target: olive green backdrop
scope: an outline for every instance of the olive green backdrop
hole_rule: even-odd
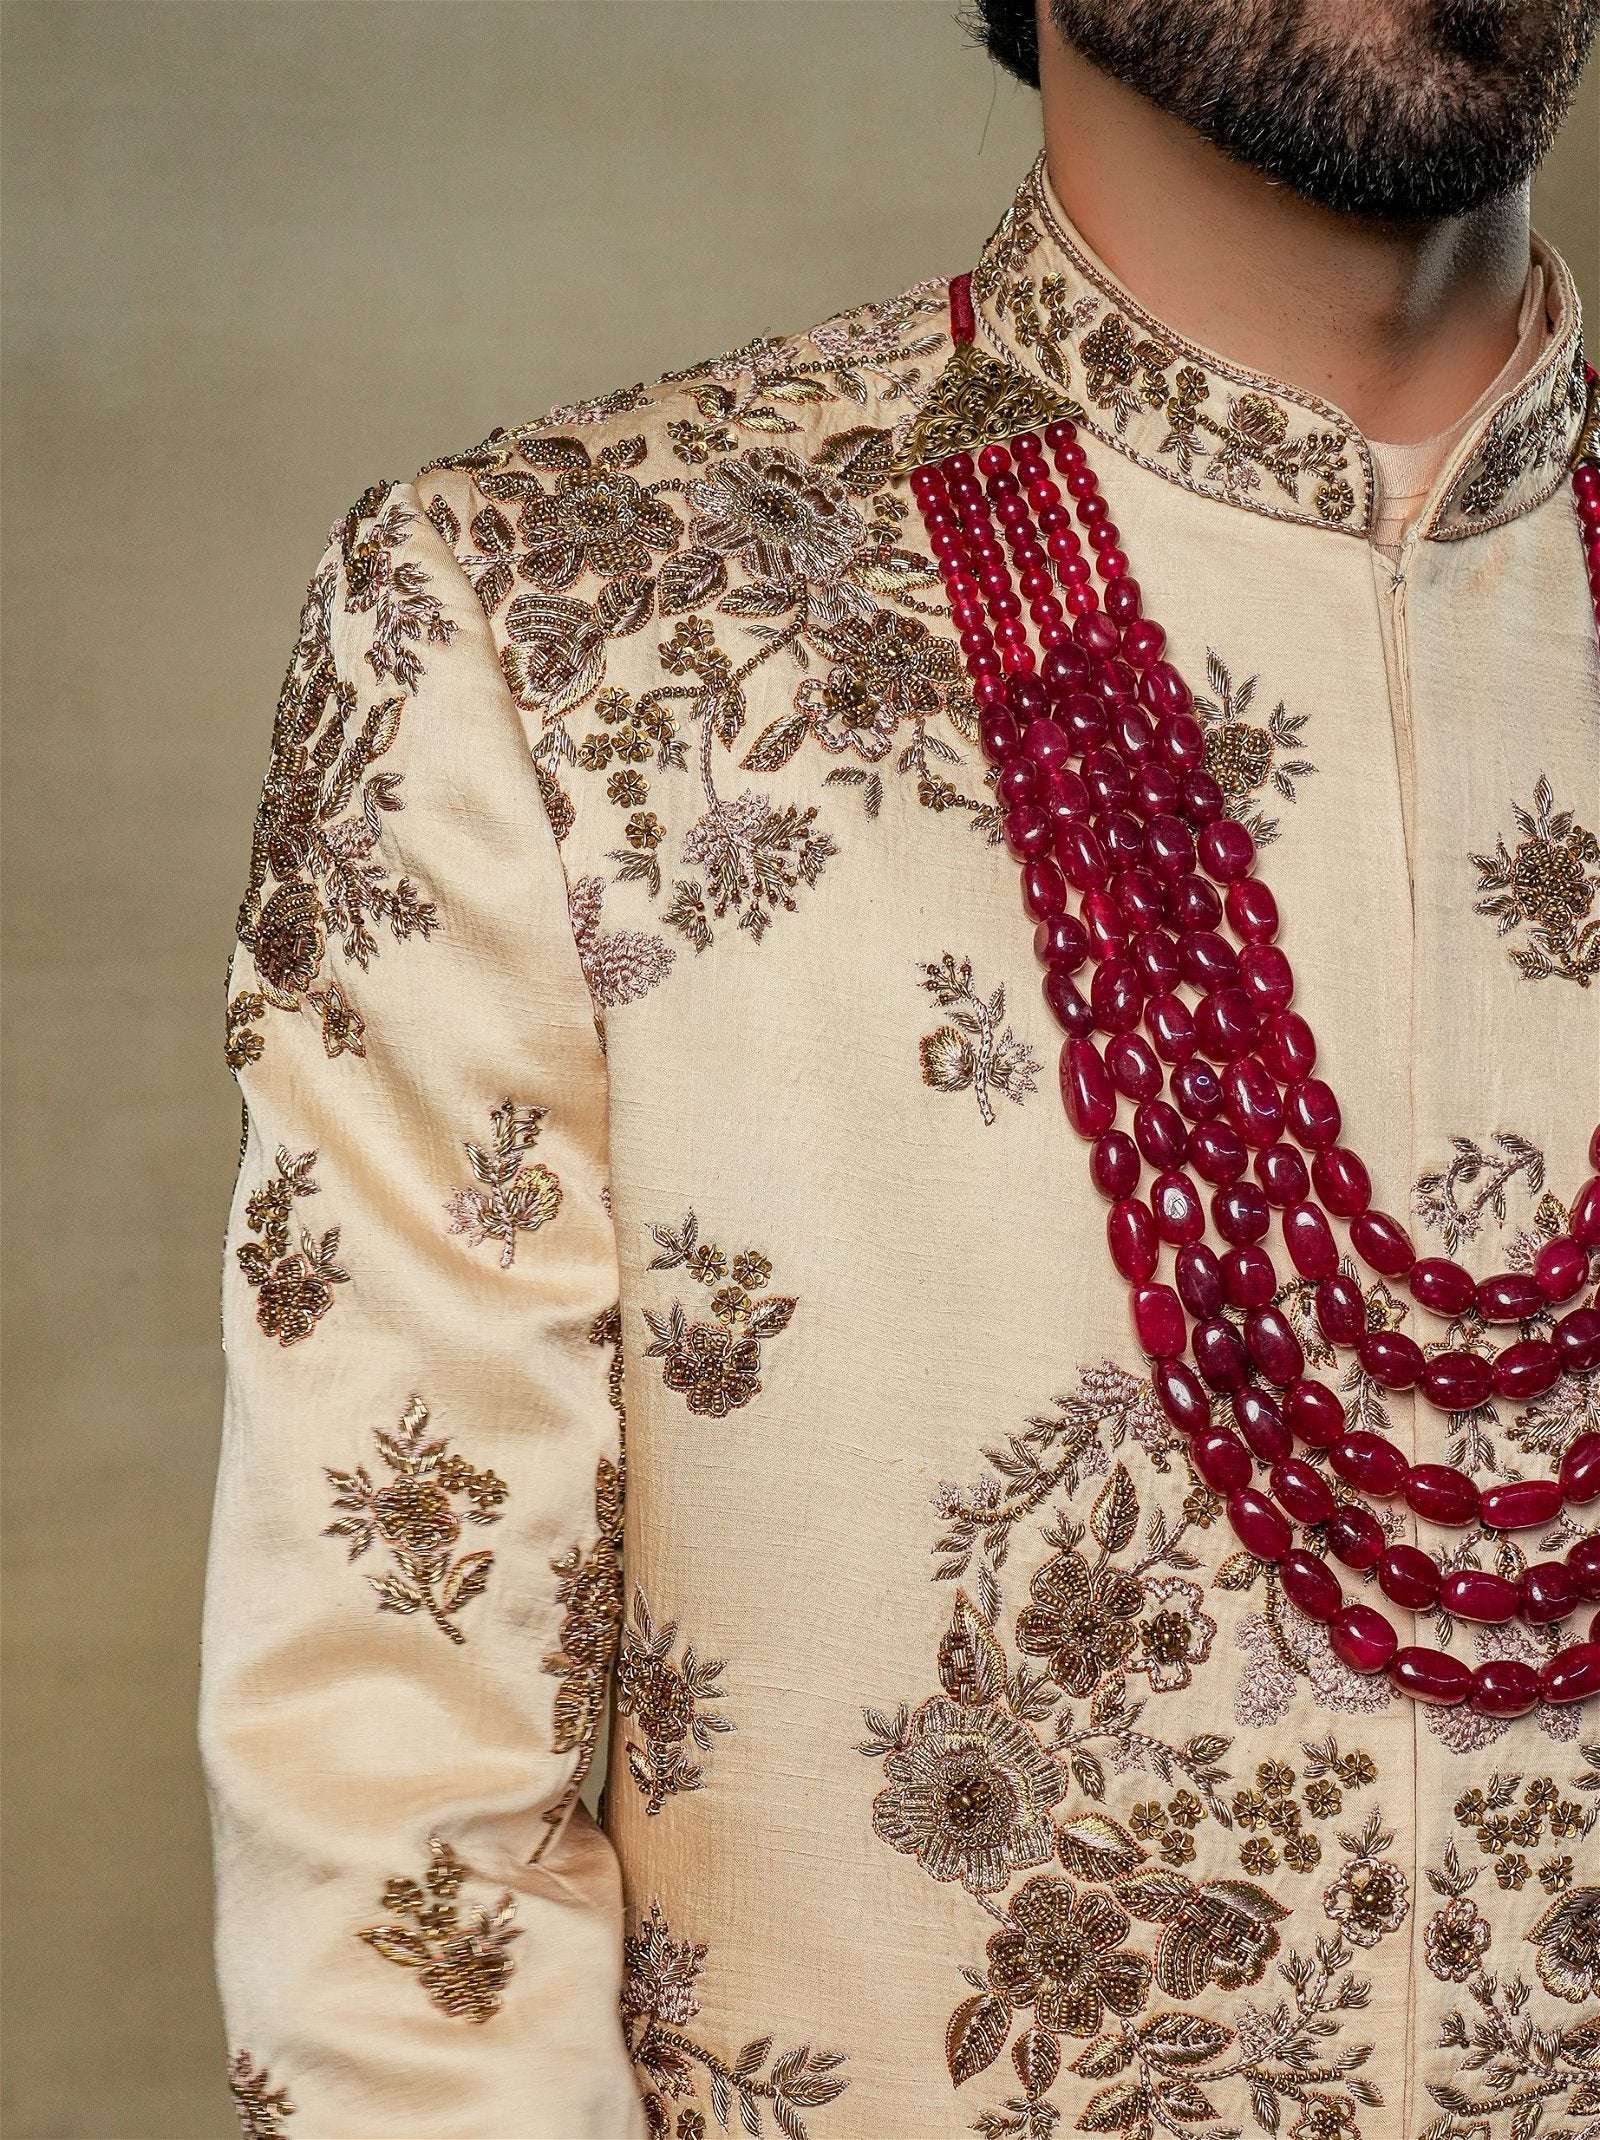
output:
[[[634,381],[970,262],[1036,147],[1037,105],[966,44],[950,0],[365,0],[16,0],[4,9],[7,408],[9,1290],[7,2136],[21,2140],[221,2140],[233,2127],[209,1965],[209,1847],[193,1742],[199,1599],[219,1419],[218,1268],[239,1112],[221,1057],[223,971],[277,686],[325,528],[363,489],[559,401]],[[1543,186],[1539,217],[1600,305],[1594,73]]]

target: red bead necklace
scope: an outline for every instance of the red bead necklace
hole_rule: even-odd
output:
[[[1296,1279],[1311,1284],[1320,1333],[1384,1389],[1413,1389],[1443,1412],[1539,1396],[1561,1376],[1600,1367],[1600,1294],[1582,1301],[1600,1245],[1600,1126],[1564,1234],[1541,1249],[1532,1270],[1477,1279],[1449,1258],[1419,1257],[1404,1226],[1372,1206],[1369,1170],[1340,1140],[1340,1104],[1315,1070],[1316,1038],[1293,1004],[1294,976],[1249,828],[1226,815],[1184,679],[1165,657],[1166,632],[1149,617],[1074,424],[1065,420],[915,469],[911,479],[971,678],[1050,1007],[1064,1030],[1060,1086],[1069,1120],[1090,1143],[1091,1178],[1109,1201],[1107,1236],[1159,1400],[1245,1549],[1272,1566],[1292,1603],[1325,1626],[1335,1655],[1416,1698],[1507,1716],[1600,1693],[1600,1619],[1542,1666],[1495,1658],[1473,1668],[1435,1647],[1403,1646],[1385,1614],[1346,1597],[1328,1557],[1375,1578],[1392,1603],[1484,1623],[1554,1624],[1600,1596],[1600,1533],[1510,1579],[1473,1567],[1447,1569],[1418,1546],[1391,1542],[1366,1498],[1396,1499],[1432,1523],[1508,1532],[1548,1526],[1565,1507],[1600,1501],[1600,1433],[1578,1437],[1555,1475],[1481,1488],[1457,1466],[1411,1463],[1387,1436],[1347,1427],[1342,1401],[1307,1366],[1266,1241],[1275,1220]],[[1368,1331],[1363,1288],[1343,1271],[1328,1213],[1345,1221],[1353,1255],[1379,1278],[1403,1282],[1425,1313],[1494,1325],[1549,1326],[1486,1355],[1453,1343],[1431,1355],[1401,1331]],[[1600,621],[1600,465],[1586,457],[1572,479],[1598,625]],[[966,278],[951,287],[958,341],[971,338]],[[1172,1284],[1157,1278],[1163,1249],[1173,1251]],[[1117,1126],[1123,1099],[1133,1103],[1131,1132]],[[1297,1444],[1324,1457],[1335,1488]]]

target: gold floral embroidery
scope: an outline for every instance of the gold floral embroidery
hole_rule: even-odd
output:
[[[1513,1131],[1496,1131],[1491,1140],[1497,1150],[1490,1152],[1468,1137],[1451,1137],[1453,1156],[1445,1166],[1419,1174],[1413,1190],[1412,1206],[1423,1225],[1440,1236],[1446,1255],[1454,1256],[1465,1242],[1479,1238],[1490,1217],[1502,1228],[1507,1222],[1507,1193],[1520,1176],[1528,1193],[1537,1197],[1543,1189],[1546,1170],[1545,1156],[1531,1140]]]
[[[1236,686],[1230,671],[1214,650],[1207,649],[1207,675],[1214,698],[1196,697],[1193,711],[1205,731],[1205,765],[1223,790],[1227,813],[1244,821],[1261,845],[1277,837],[1280,823],[1255,806],[1257,797],[1266,789],[1290,802],[1297,800],[1295,781],[1315,773],[1316,767],[1302,756],[1305,714],[1290,714],[1280,699],[1264,727],[1247,721],[1260,679],[1253,676]]]
[[[676,957],[675,949],[654,933],[627,929],[601,930],[604,879],[590,874],[574,881],[569,894],[569,911],[576,948],[592,1000],[599,1011],[640,998],[667,977]]]
[[[478,1188],[454,1190],[447,1205],[451,1234],[465,1234],[473,1247],[493,1238],[503,1244],[499,1260],[502,1268],[512,1268],[518,1231],[533,1232],[555,1217],[563,1198],[560,1180],[546,1165],[523,1158],[537,1142],[548,1108],[517,1104],[509,1096],[490,1112],[495,1134],[492,1148],[467,1141],[465,1147]]]
[[[975,988],[970,959],[958,965],[948,950],[939,963],[924,966],[922,984],[938,1005],[950,1013],[950,1022],[921,1037],[919,1045],[923,1081],[935,1091],[949,1093],[972,1089],[984,1124],[992,1127],[996,1119],[989,1097],[992,1091],[1019,1105],[1036,1089],[1035,1080],[1041,1066],[1031,1049],[1006,1026],[1002,1027],[1006,1001],[1003,984],[986,1000]]]
[[[228,2067],[228,2083],[245,2140],[284,2140],[284,2122],[296,2113],[286,2089],[270,2087],[270,2076],[266,2068],[257,2066],[249,2050],[240,2049],[233,2055]]]
[[[1551,472],[1539,495],[1548,496],[1564,478],[1576,439],[1580,441],[1589,398],[1581,348],[1573,350],[1569,360],[1558,363],[1550,379],[1536,378],[1525,391],[1500,411],[1472,458],[1453,483],[1429,533],[1466,534],[1478,527],[1496,525],[1510,492],[1546,471]]]
[[[1494,854],[1473,854],[1470,858],[1480,874],[1475,912],[1495,918],[1500,937],[1526,927],[1529,940],[1510,949],[1511,962],[1531,981],[1556,976],[1587,986],[1600,969],[1600,917],[1586,921],[1600,889],[1600,838],[1576,822],[1572,810],[1558,810],[1550,783],[1541,773],[1535,786],[1531,813],[1512,801],[1511,809],[1521,839],[1513,853],[1499,837]]]
[[[236,1067],[260,1053],[249,1048],[247,1020],[263,1015],[265,1006],[296,1011],[304,1002],[320,1013],[329,1054],[362,1053],[361,1024],[336,986],[315,992],[329,938],[337,937],[345,956],[364,970],[377,950],[380,923],[400,942],[439,926],[435,907],[420,898],[409,878],[393,879],[378,856],[383,814],[402,808],[399,774],[374,772],[375,763],[395,744],[407,696],[404,691],[374,705],[358,720],[360,701],[355,685],[340,675],[332,652],[332,614],[339,587],[339,565],[330,557],[310,583],[297,641],[276,709],[270,760],[256,816],[247,888],[237,918],[240,944],[253,956],[263,1012],[243,1008],[247,998],[235,997],[229,1016],[229,1064]],[[346,611],[373,619],[367,659],[377,680],[391,676],[408,691],[424,675],[417,643],[448,643],[455,631],[416,560],[397,560],[416,516],[395,499],[387,504],[390,486],[376,486],[333,533],[340,549]]]
[[[955,344],[931,391],[927,394],[895,457],[895,470],[900,473],[960,451],[968,452],[1074,413],[1074,404],[1012,366],[979,350],[974,343]]]
[[[1344,1939],[1366,1949],[1402,1926],[1409,1908],[1409,1882],[1400,1868],[1380,1854],[1394,1843],[1394,1834],[1383,1827],[1378,1809],[1372,1808],[1360,1833],[1340,1833],[1338,1840],[1349,1855],[1324,1893],[1323,1910],[1339,1926]]]
[[[727,1716],[699,1705],[723,1699],[725,1691],[718,1683],[725,1661],[700,1658],[691,1642],[677,1664],[670,1657],[677,1638],[677,1623],[669,1620],[656,1627],[641,1587],[634,1585],[630,1621],[623,1629],[617,1663],[617,1714],[637,1721],[645,1744],[628,1743],[627,1765],[653,1816],[661,1811],[668,1795],[700,1789],[705,1781],[701,1767],[689,1755],[689,1745],[708,1753],[715,1734],[735,1728]]]
[[[596,1538],[586,1553],[576,1542],[551,1562],[557,1578],[556,1599],[563,1611],[559,1648],[545,1657],[541,1669],[560,1680],[554,1703],[552,1751],[579,1755],[568,1786],[543,1814],[546,1831],[530,1862],[538,1861],[576,1799],[595,1753],[606,1710],[606,1692],[622,1619],[622,1562],[626,1464],[621,1309],[616,1304],[594,1320],[588,1342],[610,1350],[607,1378],[608,1400],[618,1415],[619,1447],[616,1463],[602,1456],[597,1465],[595,1491]]]
[[[692,1279],[712,1290],[711,1319],[690,1320],[681,1303],[674,1301],[665,1316],[643,1311],[653,1337],[645,1356],[662,1358],[665,1387],[683,1393],[689,1411],[717,1419],[749,1403],[760,1392],[761,1345],[786,1329],[798,1304],[794,1297],[764,1291],[772,1274],[771,1261],[755,1249],[746,1249],[729,1260],[713,1242],[701,1240],[697,1215],[690,1209],[678,1230],[654,1224],[651,1232],[661,1252],[647,1265],[650,1270],[683,1268]]]
[[[453,1616],[485,1591],[495,1555],[484,1548],[452,1558],[464,1521],[481,1526],[496,1522],[509,1489],[493,1471],[479,1471],[459,1457],[447,1455],[448,1440],[425,1440],[429,1411],[420,1397],[413,1396],[395,1433],[375,1429],[376,1448],[394,1477],[388,1485],[376,1486],[364,1465],[351,1472],[323,1467],[335,1491],[334,1508],[346,1512],[322,1534],[348,1539],[348,1558],[353,1561],[381,1539],[394,1561],[396,1571],[366,1578],[378,1595],[378,1610],[407,1615],[422,1611],[457,1645],[466,1641]]]
[[[506,1948],[522,1933],[512,1922],[517,1904],[508,1890],[492,1910],[483,1909],[464,1921],[455,1899],[470,1871],[447,1842],[436,1835],[429,1838],[430,1862],[421,1882],[398,1875],[388,1880],[379,1905],[391,1914],[391,1922],[363,1929],[356,1935],[387,1961],[419,1971],[419,1979],[431,2002],[449,2017],[482,2024],[499,2011],[504,1991],[515,1965]]]
[[[1552,2000],[1586,2009],[1577,2019],[1545,2025],[1530,2005],[1532,1987],[1503,1960],[1490,1968],[1501,1915],[1492,1922],[1470,1893],[1487,1867],[1463,1861],[1457,1839],[1449,1838],[1438,1863],[1425,1867],[1428,1884],[1439,1901],[1423,1932],[1423,1960],[1437,1982],[1462,1986],[1472,2005],[1443,2013],[1436,2048],[1459,2054],[1450,2081],[1426,2083],[1442,2115],[1426,2127],[1419,2140],[1519,2140],[1535,2131],[1557,2132],[1543,2118],[1578,2119],[1584,2132],[1600,2105],[1600,2016],[1600,1886],[1574,1884],[1574,1852],[1553,1847],[1538,1866],[1535,1892],[1545,1904],[1522,1936],[1535,1948],[1534,1968],[1539,1985]],[[1600,1820],[1600,1801],[1567,1797],[1552,1776],[1497,1775],[1462,1795],[1453,1809],[1455,1825],[1476,1842],[1479,1855],[1493,1859],[1498,1888],[1517,1893],[1530,1881],[1530,1851],[1588,1837]],[[1568,1786],[1576,1794],[1600,1792],[1600,1745],[1583,1748],[1584,1770]]]
[[[257,1320],[261,1329],[286,1347],[308,1337],[333,1303],[333,1286],[349,1282],[349,1274],[335,1260],[341,1228],[326,1229],[319,1241],[302,1228],[299,1250],[289,1249],[289,1215],[294,1199],[320,1192],[309,1171],[318,1158],[315,1150],[294,1157],[281,1145],[276,1152],[277,1176],[252,1194],[246,1205],[246,1223],[259,1238],[241,1244],[236,1252],[242,1272],[257,1294]]]
[[[808,2043],[773,2056],[771,2034],[747,2042],[730,2062],[687,2031],[701,2010],[695,1987],[704,1965],[707,1946],[674,1938],[658,1899],[654,1899],[634,1930],[625,1934],[621,2014],[628,2050],[642,2080],[646,2126],[653,2140],[665,2140],[673,2128],[670,2104],[686,2097],[698,2101],[701,2072],[707,2084],[710,2106],[718,2124],[726,2127],[736,2106],[743,2131],[753,2135],[761,2132],[761,2105],[767,2104],[786,2140],[809,2140],[803,2113],[833,2102],[848,2085],[842,2053],[812,2050]],[[691,2106],[680,2112],[676,2128],[681,2140],[704,2140],[705,2117]]]

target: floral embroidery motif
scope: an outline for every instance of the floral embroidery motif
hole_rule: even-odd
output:
[[[569,909],[576,948],[590,994],[597,1009],[602,1010],[640,998],[666,978],[677,953],[659,935],[627,929],[602,932],[601,918],[604,884],[601,877],[592,874],[574,882],[569,894]]]
[[[1258,1876],[1275,1870],[1280,1862],[1294,1873],[1307,1875],[1322,1862],[1322,1842],[1306,1821],[1331,1819],[1342,1809],[1345,1795],[1373,1783],[1377,1771],[1370,1757],[1360,1750],[1343,1755],[1332,1737],[1317,1745],[1304,1744],[1305,1768],[1301,1797],[1295,1797],[1296,1771],[1276,1758],[1258,1764],[1255,1787],[1237,1792],[1230,1807],[1238,1828],[1251,1832],[1239,1849],[1241,1867]],[[1348,1850],[1358,1847],[1340,1838]]]
[[[718,1683],[725,1661],[700,1658],[692,1644],[687,1644],[679,1663],[670,1658],[678,1634],[675,1620],[655,1626],[642,1589],[634,1585],[631,1618],[623,1630],[617,1662],[617,1714],[637,1722],[645,1744],[628,1743],[627,1758],[630,1774],[647,1801],[646,1812],[657,1815],[670,1795],[703,1788],[703,1770],[689,1755],[690,1744],[703,1753],[711,1750],[714,1734],[735,1728],[727,1716],[698,1706],[723,1699],[725,1691]]]
[[[1017,1104],[1036,1089],[1035,1080],[1041,1066],[1031,1049],[1001,1022],[1005,1013],[1005,991],[1002,983],[987,1000],[976,991],[970,959],[957,964],[952,953],[945,952],[941,962],[924,966],[922,984],[941,1008],[951,1012],[951,1022],[920,1038],[919,1047],[923,1081],[935,1091],[949,1093],[972,1089],[984,1124],[992,1127],[996,1118],[989,1098],[992,1091]]]
[[[1373,1808],[1359,1834],[1340,1833],[1339,1842],[1350,1854],[1325,1892],[1322,1903],[1327,1916],[1339,1925],[1343,1937],[1354,1945],[1369,1949],[1402,1925],[1409,1909],[1409,1882],[1399,1867],[1379,1854],[1394,1843],[1393,1833],[1382,1826],[1378,1810]]]
[[[1446,1255],[1454,1256],[1465,1242],[1480,1238],[1488,1218],[1503,1228],[1507,1222],[1507,1192],[1520,1176],[1529,1194],[1537,1197],[1543,1189],[1546,1171],[1545,1156],[1532,1141],[1512,1131],[1496,1131],[1490,1141],[1498,1149],[1491,1153],[1466,1136],[1449,1139],[1454,1155],[1445,1167],[1420,1174],[1413,1189],[1413,1209],[1426,1227],[1440,1235]]]
[[[1587,2010],[1569,2022],[1559,2012],[1545,2025],[1532,2009],[1533,1989],[1520,1974],[1508,1973],[1509,1956],[1490,1969],[1497,1931],[1470,1893],[1487,1868],[1464,1862],[1454,1836],[1425,1875],[1439,1903],[1424,1929],[1423,1958],[1436,1981],[1462,1986],[1472,2006],[1447,2010],[1441,2017],[1438,2048],[1459,2054],[1452,2080],[1426,2084],[1442,2115],[1425,2128],[1420,2140],[1518,2140],[1537,2131],[1557,2134],[1547,2116],[1581,2121],[1558,2130],[1587,2133],[1600,2103],[1600,2018],[1600,1887],[1573,1884],[1573,1853],[1555,1850],[1538,1867],[1537,1885],[1550,1900],[1522,1936],[1533,1948],[1536,1979],[1550,1999]],[[1551,1776],[1494,1775],[1485,1787],[1470,1789],[1454,1806],[1454,1821],[1494,1863],[1498,1887],[1516,1893],[1531,1877],[1527,1852],[1547,1842],[1586,1838],[1600,1820],[1600,1801],[1567,1798]],[[1578,1794],[1600,1792],[1600,1745],[1583,1749],[1584,1768],[1569,1787]]]
[[[271,2089],[269,2072],[263,2067],[258,2067],[249,2051],[241,2048],[233,2056],[228,2065],[228,2083],[245,2140],[284,2140],[284,2122],[295,2114],[295,2106],[284,2088]]]
[[[466,1639],[453,1617],[485,1591],[495,1555],[484,1548],[452,1558],[464,1521],[481,1526],[496,1522],[509,1489],[493,1471],[479,1471],[459,1457],[446,1455],[448,1440],[425,1440],[429,1411],[419,1396],[413,1396],[396,1432],[375,1429],[374,1441],[394,1480],[377,1487],[364,1465],[351,1472],[323,1467],[335,1491],[334,1508],[345,1512],[322,1533],[349,1540],[348,1557],[353,1562],[381,1539],[394,1561],[396,1571],[366,1578],[378,1595],[377,1610],[407,1615],[422,1611],[458,1646]],[[470,1505],[458,1510],[458,1497]]]
[[[1586,988],[1600,969],[1600,917],[1587,921],[1600,887],[1600,838],[1577,823],[1571,810],[1557,810],[1551,785],[1542,773],[1536,782],[1531,813],[1512,802],[1512,814],[1521,839],[1513,853],[1499,837],[1494,854],[1473,854],[1470,859],[1479,872],[1477,913],[1495,918],[1500,937],[1525,927],[1529,938],[1509,951],[1510,960],[1526,978],[1536,981],[1558,975]]]
[[[419,1980],[432,2003],[448,2016],[481,2025],[497,2013],[515,1964],[506,1949],[522,1932],[512,1921],[517,1904],[508,1890],[492,1909],[482,1909],[464,1921],[455,1900],[470,1871],[447,1842],[436,1835],[429,1838],[430,1862],[421,1882],[399,1875],[388,1880],[379,1905],[391,1914],[391,1922],[361,1930],[356,1936],[389,1962],[419,1971]]]
[[[678,1230],[654,1224],[651,1232],[661,1252],[647,1265],[651,1271],[683,1267],[689,1276],[713,1291],[710,1320],[691,1320],[676,1300],[664,1316],[643,1310],[653,1338],[645,1357],[662,1358],[665,1387],[684,1394],[689,1411],[717,1419],[749,1403],[760,1392],[761,1345],[786,1329],[799,1302],[793,1297],[764,1291],[773,1273],[769,1258],[749,1248],[729,1260],[714,1243],[700,1240],[698,1219],[691,1209]]]
[[[394,881],[378,855],[383,814],[401,808],[401,775],[371,770],[398,736],[406,696],[424,674],[416,644],[447,644],[455,633],[418,562],[396,558],[416,517],[381,485],[369,491],[333,533],[343,564],[345,610],[372,618],[367,660],[377,680],[390,676],[405,689],[361,714],[358,692],[336,667],[331,634],[340,567],[330,556],[310,583],[297,642],[279,699],[267,772],[255,821],[249,877],[237,924],[239,940],[252,957],[261,988],[235,997],[229,1013],[228,1058],[233,1068],[260,1055],[248,1025],[267,1005],[293,1011],[305,1003],[320,1014],[328,1054],[363,1053],[362,1024],[335,983],[316,990],[329,937],[338,938],[344,955],[363,971],[377,951],[380,924],[398,941],[433,933],[439,917],[406,876]]]
[[[527,1162],[523,1156],[535,1146],[549,1109],[515,1103],[509,1096],[490,1112],[495,1134],[492,1148],[467,1141],[465,1147],[478,1188],[456,1188],[447,1205],[451,1234],[465,1234],[474,1248],[493,1238],[503,1244],[499,1260],[502,1268],[512,1268],[518,1231],[534,1232],[555,1217],[563,1192],[558,1176],[540,1162]]]
[[[594,1320],[588,1342],[608,1350],[607,1394],[618,1419],[619,1444],[617,1462],[602,1456],[597,1465],[594,1497],[596,1536],[587,1552],[576,1542],[553,1560],[557,1602],[562,1610],[558,1649],[544,1657],[542,1670],[560,1680],[554,1703],[552,1751],[578,1753],[568,1787],[543,1815],[547,1831],[529,1862],[537,1862],[577,1798],[596,1751],[606,1712],[607,1686],[622,1620],[622,1562],[626,1464],[621,1309],[615,1304]]]
[[[849,2083],[837,2069],[845,2062],[842,2053],[812,2050],[808,2044],[773,2056],[771,2034],[749,2041],[729,2062],[686,2031],[701,2011],[695,1987],[704,1964],[707,1946],[673,1938],[659,1901],[653,1898],[648,1911],[624,1938],[624,1973],[620,2004],[625,2037],[643,2086],[646,2126],[653,2140],[665,2140],[673,2128],[670,2104],[683,2098],[699,2099],[699,2072],[704,2073],[711,2111],[719,2126],[727,2127],[735,2110],[745,2133],[761,2133],[761,2104],[768,2104],[785,2140],[809,2140],[803,2113],[835,2101]],[[679,2113],[676,2130],[680,2140],[704,2140],[705,2120],[696,2108],[687,2107]]]
[[[257,1294],[257,1320],[261,1330],[285,1347],[307,1338],[333,1303],[333,1286],[349,1282],[349,1274],[335,1260],[341,1228],[328,1228],[318,1241],[302,1228],[299,1249],[289,1250],[289,1215],[294,1199],[320,1192],[309,1171],[318,1158],[314,1149],[295,1158],[281,1145],[276,1152],[277,1176],[252,1194],[246,1206],[246,1223],[259,1238],[242,1243],[235,1252],[242,1271]]]
[[[1543,495],[1548,495],[1563,479],[1589,399],[1581,350],[1574,350],[1570,363],[1558,367],[1548,385],[1538,381],[1500,411],[1471,461],[1456,479],[1437,517],[1435,533],[1468,533],[1475,527],[1495,524],[1495,516],[1513,489],[1548,468],[1552,475]]]
[[[1364,526],[1371,490],[1363,453],[1359,461],[1360,498],[1350,464],[1361,448],[1339,424],[1339,411],[1311,399],[1297,405],[1266,391],[1249,373],[1232,374],[1143,315],[1090,265],[1056,220],[1045,195],[1042,156],[987,245],[972,280],[980,324],[1003,357],[1019,358],[1050,382],[1063,403],[1055,409],[1119,446],[1140,464],[1198,491],[1278,517],[1327,526]],[[1066,272],[1029,272],[1046,234]],[[1262,496],[1264,478],[1274,487],[1272,501]],[[1081,373],[1081,395],[1074,390],[1074,367]]]
[[[1278,837],[1279,822],[1254,805],[1257,797],[1266,789],[1290,802],[1297,800],[1295,781],[1315,773],[1316,767],[1298,754],[1304,749],[1302,731],[1307,715],[1290,715],[1281,699],[1264,727],[1247,721],[1259,680],[1254,675],[1235,687],[1230,671],[1214,650],[1207,649],[1207,676],[1214,698],[1197,697],[1192,711],[1205,730],[1205,765],[1222,788],[1227,813],[1248,825],[1260,845]]]

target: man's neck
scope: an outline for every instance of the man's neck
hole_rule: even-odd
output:
[[[1494,379],[1516,347],[1518,310],[1530,263],[1526,193],[1503,197],[1468,217],[1414,226],[1381,224],[1317,208],[1284,186],[1232,161],[1187,127],[1089,64],[1041,20],[1040,63],[1047,168],[1056,196],[1085,241],[1142,305],[1172,328],[1220,355],[1336,404],[1368,437],[1389,440],[1425,439],[1457,422]]]

